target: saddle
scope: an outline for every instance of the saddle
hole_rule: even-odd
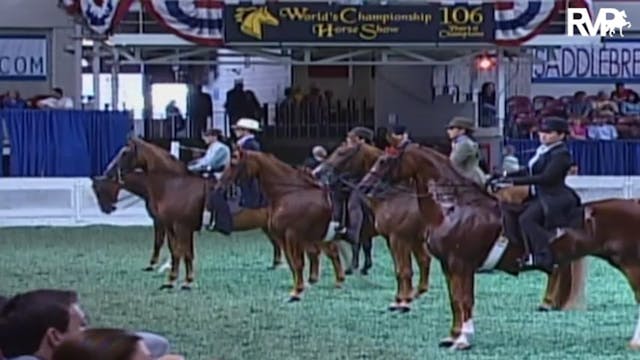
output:
[[[529,246],[523,233],[518,221],[519,215],[523,212],[526,207],[526,203],[518,204],[506,203],[500,202],[500,209],[502,216],[502,221],[503,235],[512,243],[519,245],[523,245],[528,254],[529,251]],[[585,224],[585,208],[581,203],[578,206],[573,208],[570,212],[560,223],[556,223],[553,227],[547,226],[547,231],[554,232],[556,228],[569,228],[577,230],[583,229]]]

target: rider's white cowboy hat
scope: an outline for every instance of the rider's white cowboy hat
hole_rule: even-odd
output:
[[[242,129],[254,131],[261,131],[260,123],[257,120],[248,118],[240,118],[236,123],[236,124],[232,126],[232,128],[237,129]]]

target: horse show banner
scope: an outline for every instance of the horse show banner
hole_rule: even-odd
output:
[[[48,38],[44,35],[2,35],[0,38],[0,80],[46,80],[48,73]]]
[[[344,5],[321,3],[285,2],[287,3],[269,3],[265,5],[226,5],[224,13],[225,35],[225,43],[412,43],[491,43],[494,39],[494,9],[492,4],[461,4],[449,5],[432,3],[421,5]]]
[[[532,83],[545,83],[558,84],[562,83],[605,84],[612,84],[618,81],[629,83],[640,83],[640,44],[634,43],[607,43],[603,45],[589,46],[573,46],[557,48],[536,48],[531,50],[534,60],[532,68]]]

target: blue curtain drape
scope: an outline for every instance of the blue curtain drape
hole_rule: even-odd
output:
[[[0,115],[6,119],[11,147],[10,164],[10,176],[89,176],[101,173],[109,160],[125,142],[130,128],[130,122],[126,113],[119,112],[44,110],[3,110]]]
[[[574,160],[578,166],[580,175],[640,175],[640,141],[619,140],[613,141],[597,141],[593,140],[579,141],[569,141],[568,145]],[[538,140],[516,139],[508,139],[505,144],[514,146],[516,150],[516,154],[522,164],[526,164],[535,151],[539,144]]]
[[[113,112],[91,111],[86,113],[85,118],[86,131],[90,155],[91,175],[97,175],[102,174],[108,164],[122,147],[126,144],[127,136],[132,128],[132,123],[127,112]]]

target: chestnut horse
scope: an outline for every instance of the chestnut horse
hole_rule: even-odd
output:
[[[345,274],[340,260],[338,244],[333,241],[324,243],[323,239],[330,237],[328,233],[331,216],[331,205],[328,191],[314,180],[309,174],[294,168],[277,159],[272,155],[253,151],[235,150],[231,163],[224,172],[218,184],[219,187],[225,187],[241,178],[257,178],[264,194],[268,200],[270,211],[269,230],[283,246],[286,258],[291,270],[294,284],[288,300],[291,302],[300,300],[304,289],[304,284],[302,275],[304,267],[304,249],[311,247],[320,247],[329,257],[334,268],[336,280],[336,287],[341,287],[345,279]],[[310,259],[312,269],[319,267],[319,263]]]
[[[161,249],[164,244],[164,228],[158,219],[153,218],[153,212],[151,208],[150,198],[147,191],[147,183],[149,180],[149,176],[142,172],[130,172],[122,175],[121,179],[116,180],[105,177],[101,177],[93,178],[92,188],[98,200],[99,206],[104,213],[109,214],[115,210],[118,202],[118,195],[120,190],[124,189],[142,198],[145,202],[147,210],[154,221],[155,238],[153,251],[150,264],[145,270],[150,272],[157,265],[159,256]],[[244,209],[233,215],[233,231],[242,231],[258,229],[262,229],[265,234],[270,241],[273,247],[273,261],[271,269],[277,268],[281,263],[281,249],[278,243],[271,236],[267,230],[267,223],[268,215],[267,208],[262,208],[258,209]]]
[[[439,344],[459,350],[471,347],[470,338],[474,333],[473,316],[475,272],[489,255],[499,251],[497,268],[515,276],[520,272],[519,262],[525,250],[523,244],[506,241],[500,236],[502,229],[501,216],[497,200],[456,171],[447,157],[430,149],[412,144],[397,156],[381,156],[359,185],[360,189],[367,193],[375,192],[378,187],[413,179],[418,191],[430,196],[418,196],[420,210],[432,227],[428,245],[431,254],[440,260],[447,281],[453,318],[450,335]],[[609,199],[584,204],[582,229],[559,229],[550,244],[556,260],[563,264],[591,255],[604,259],[624,274],[634,291],[636,302],[640,303],[640,243],[634,230],[640,220],[640,204],[637,200]],[[629,346],[635,349],[640,348],[640,317]],[[573,276],[583,278],[585,273]]]
[[[118,178],[137,169],[145,171],[147,175],[146,190],[149,197],[150,208],[154,218],[158,219],[164,225],[171,254],[171,270],[169,274],[169,281],[161,288],[173,288],[178,276],[180,262],[184,260],[186,271],[185,282],[182,289],[190,289],[194,280],[193,262],[194,256],[194,232],[200,231],[202,224],[202,217],[205,203],[211,183],[207,179],[194,175],[187,171],[185,164],[177,160],[168,151],[137,138],[133,138],[120,152],[109,166],[106,172],[111,179]],[[309,256],[319,257],[319,249]]]
[[[379,234],[385,238],[394,262],[397,284],[396,301],[389,306],[389,310],[409,311],[412,300],[427,291],[429,286],[429,274],[431,258],[426,249],[425,234],[427,223],[423,221],[415,194],[408,191],[396,191],[392,190],[379,201],[372,201],[371,207],[374,213],[375,225],[368,221],[365,222],[363,232],[371,238],[369,234]],[[342,177],[347,176],[359,179],[365,175],[383,152],[376,147],[366,144],[350,145],[345,143],[340,146],[320,165],[314,171],[317,176]],[[416,261],[420,275],[419,283],[415,292],[413,291],[411,254]]]

